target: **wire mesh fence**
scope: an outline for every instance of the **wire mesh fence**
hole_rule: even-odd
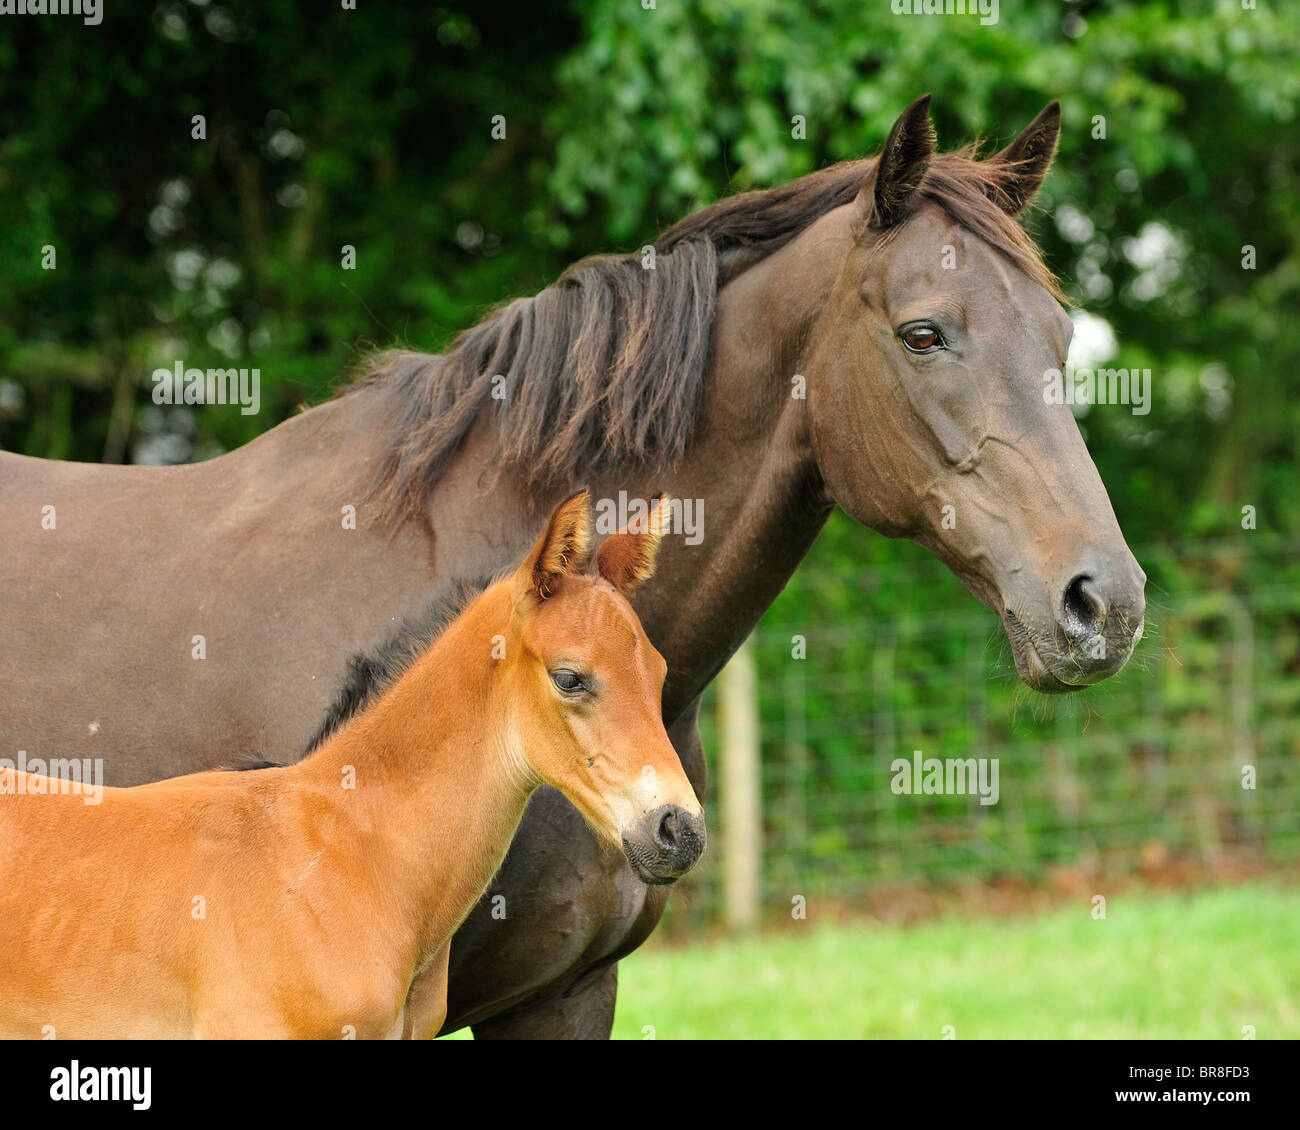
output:
[[[1137,554],[1149,574],[1147,632],[1134,657],[1120,675],[1083,694],[1044,699],[1019,685],[997,619],[976,605],[935,561],[915,555],[868,570],[808,563],[751,637],[761,729],[761,888],[764,913],[788,912],[795,894],[848,899],[877,885],[967,878],[1040,877],[1054,869],[1115,873],[1170,861],[1189,861],[1213,868],[1233,860],[1264,866],[1291,864],[1300,854],[1300,544],[1245,535],[1240,540],[1146,548]],[[895,761],[913,761],[917,750],[923,758],[997,760],[998,802],[982,805],[976,795],[897,794]],[[707,863],[684,884],[686,921],[707,919],[719,910],[728,830],[714,789]],[[712,760],[719,740],[713,688],[702,710],[702,734]]]

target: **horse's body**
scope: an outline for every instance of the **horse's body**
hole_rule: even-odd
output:
[[[11,958],[0,974],[0,1037],[96,1039],[281,1038],[343,1038],[351,1024],[362,1038],[384,1036],[396,1027],[417,962],[409,922],[395,923],[382,873],[397,856],[373,813],[360,810],[371,794],[344,792],[330,750],[296,765],[252,774],[208,772],[131,788],[106,788],[100,805],[87,806],[80,795],[0,797],[6,844],[0,852],[0,941]],[[40,780],[27,773],[18,786],[27,795]]]
[[[529,797],[543,779],[564,791],[608,845],[621,846],[646,882],[670,882],[695,863],[704,842],[699,804],[663,728],[659,694],[665,668],[622,595],[649,574],[659,530],[620,534],[602,544],[593,577],[584,575],[590,518],[585,495],[564,503],[517,574],[488,588],[387,686],[307,757],[292,765],[249,773],[207,772],[89,795],[36,775],[0,768],[0,993],[0,1038],[330,1038],[433,1037],[444,1022],[449,941],[502,861]],[[557,669],[567,681],[577,671],[599,690],[552,686]]]
[[[926,544],[1004,621],[1021,677],[1040,691],[1070,690],[1118,671],[1141,630],[1142,580],[1067,406],[1043,403],[1041,373],[1064,362],[1070,326],[1014,218],[1048,169],[1059,119],[1051,107],[994,161],[933,157],[924,104],[901,117],[881,159],[824,171],[780,190],[730,200],[687,219],[664,235],[654,272],[635,259],[581,265],[544,293],[506,308],[439,358],[401,359],[386,372],[215,461],[168,470],[70,465],[0,455],[0,528],[6,548],[0,616],[0,741],[38,756],[106,756],[109,780],[122,785],[200,769],[242,747],[283,759],[302,751],[352,655],[412,612],[436,582],[493,572],[522,553],[537,512],[581,484],[599,498],[670,494],[703,502],[703,542],[666,539],[656,577],[635,600],[648,634],[670,664],[662,714],[690,779],[702,795],[707,774],[694,723],[699,695],[787,581],[836,504],[878,531]],[[612,1022],[616,961],[654,929],[664,898],[598,847],[576,812],[549,789],[531,801],[513,849],[488,893],[505,892],[513,909],[500,921],[481,902],[453,945],[448,1028],[472,1023],[478,1036],[606,1035]],[[543,449],[555,455],[546,474],[526,480],[516,468]],[[503,417],[489,391],[496,373],[510,377]],[[56,507],[57,529],[41,528],[44,505]],[[343,507],[356,506],[359,529],[344,529]],[[944,331],[940,350],[915,325]],[[225,754],[211,750],[210,734],[223,733]],[[202,635],[207,658],[191,658]]]

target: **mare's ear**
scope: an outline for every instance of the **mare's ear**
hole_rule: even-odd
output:
[[[999,171],[998,191],[993,194],[998,204],[1011,215],[1017,215],[1030,203],[1038,191],[1050,167],[1056,150],[1060,129],[1061,113],[1059,100],[1052,100],[1012,143],[989,160],[988,164],[1006,166]]]
[[[551,595],[559,578],[567,572],[578,573],[585,567],[590,547],[592,523],[589,494],[583,490],[559,504],[551,516],[543,534],[517,570],[512,583],[512,592],[516,603],[531,596],[544,601]]]
[[[668,529],[670,496],[662,494],[652,501],[649,514],[639,522],[634,521],[626,528],[610,536],[601,545],[596,554],[596,569],[599,574],[625,596],[630,595],[639,584],[653,575],[659,543]]]
[[[928,168],[934,150],[935,135],[929,114],[931,95],[927,93],[916,99],[895,122],[874,170],[866,177],[855,200],[853,230],[860,236],[869,228],[887,228],[903,220],[912,209],[916,192]]]

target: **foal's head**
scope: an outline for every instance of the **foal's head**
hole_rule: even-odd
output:
[[[546,530],[509,582],[513,612],[505,645],[504,698],[518,751],[537,775],[562,791],[600,835],[622,847],[634,872],[646,883],[670,883],[696,864],[705,843],[703,812],[663,726],[660,701],[667,664],[649,640],[626,595],[653,573],[656,550],[663,531],[661,506],[654,507],[644,529],[628,529],[608,537],[590,559],[591,510],[585,491],[558,506]]]

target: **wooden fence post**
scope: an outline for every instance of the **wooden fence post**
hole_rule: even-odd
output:
[[[759,734],[760,730],[756,664],[751,643],[746,640],[721,672],[718,685],[718,721],[722,831],[722,880],[725,922],[729,930],[742,931],[754,928],[759,922],[761,894],[762,827]]]

